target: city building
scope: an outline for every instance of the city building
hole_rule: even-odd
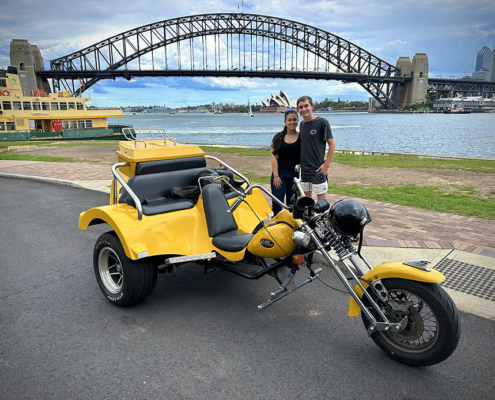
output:
[[[368,106],[368,110],[371,111],[375,109],[376,107],[380,105],[378,101],[372,97],[369,97]]]
[[[486,46],[484,46],[477,54],[475,67],[475,71],[472,75],[473,79],[479,80],[490,81],[495,81],[495,47],[493,51]]]
[[[328,97],[323,100],[326,102],[335,102],[335,99],[332,97]]]
[[[285,92],[281,91],[279,95],[275,95],[271,94],[271,97],[266,100],[261,102],[262,104],[260,111],[262,113],[273,113],[284,112],[290,108],[296,108],[296,104],[297,100],[290,100]]]

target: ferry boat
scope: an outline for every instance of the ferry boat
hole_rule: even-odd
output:
[[[123,140],[122,126],[109,127],[107,122],[108,118],[125,116],[120,108],[105,108],[87,107],[85,103],[92,99],[88,97],[72,97],[68,90],[55,93],[47,93],[40,90],[31,90],[29,96],[23,94],[16,66],[5,69],[0,69],[0,140],[7,141],[13,141],[42,139],[65,140]]]
[[[471,112],[471,110],[465,110],[464,108],[460,107],[456,108],[453,108],[449,110],[444,110],[443,113],[446,114],[470,114]]]
[[[448,110],[444,110],[443,113],[446,114],[471,114],[471,110],[465,110],[464,107],[460,106],[461,107],[453,108],[452,108]]]

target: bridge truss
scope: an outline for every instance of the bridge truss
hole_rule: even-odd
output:
[[[139,76],[215,76],[305,79],[335,79],[347,82],[357,82],[363,87],[385,108],[398,108],[398,87],[404,80],[400,75],[400,69],[384,61],[358,46],[338,36],[314,27],[289,20],[267,16],[240,13],[236,14],[210,14],[190,16],[166,20],[142,26],[114,36],[66,56],[50,61],[51,71],[38,71],[37,74],[53,80],[54,90],[69,90],[78,96],[100,80],[121,77],[128,79]]]
[[[452,79],[432,78],[428,78],[428,91],[447,92],[462,93],[495,93],[495,82],[491,81],[487,81],[467,79],[466,80],[460,79]]]

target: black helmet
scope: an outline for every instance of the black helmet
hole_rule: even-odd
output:
[[[330,219],[339,230],[355,238],[361,233],[365,225],[371,222],[371,218],[366,208],[360,203],[351,199],[343,199],[333,204],[329,212]]]

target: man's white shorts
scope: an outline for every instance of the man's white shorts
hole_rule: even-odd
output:
[[[319,184],[315,184],[308,182],[300,182],[302,188],[305,192],[312,191],[313,193],[314,194],[319,195],[327,192],[328,190],[328,182],[326,182]]]

